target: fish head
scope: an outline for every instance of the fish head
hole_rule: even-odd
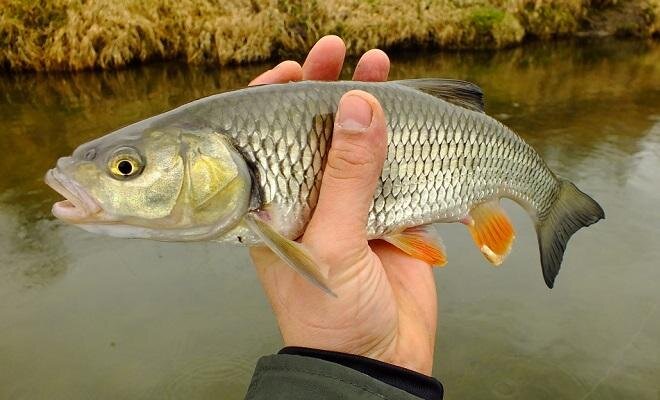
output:
[[[60,158],[55,168],[48,171],[45,178],[46,183],[66,198],[53,205],[52,212],[59,219],[89,231],[119,237],[143,238],[170,241],[187,241],[212,239],[232,229],[249,210],[251,195],[251,175],[244,159],[225,135],[209,131],[196,131],[179,128],[144,128],[136,124],[82,145],[69,157]]]

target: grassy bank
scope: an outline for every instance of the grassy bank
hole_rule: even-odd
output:
[[[191,63],[240,63],[286,56],[300,56],[322,35],[332,33],[342,36],[347,42],[349,53],[356,54],[373,47],[428,46],[451,48],[496,48],[518,44],[527,37],[550,38],[559,36],[593,34],[599,35],[618,34],[646,37],[660,33],[660,0],[326,0],[40,0],[0,0],[0,67],[13,70],[76,70],[92,68],[117,68],[128,64],[158,59],[181,59]]]

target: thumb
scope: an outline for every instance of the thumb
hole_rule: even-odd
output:
[[[303,242],[308,245],[332,268],[352,265],[366,255],[369,250],[366,231],[368,215],[387,152],[387,131],[384,113],[377,99],[366,92],[356,90],[346,93],[340,100],[335,120],[332,141],[324,171],[317,205],[303,237]]]

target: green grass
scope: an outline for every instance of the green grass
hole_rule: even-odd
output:
[[[502,9],[497,8],[490,6],[476,8],[469,13],[470,22],[479,34],[487,34],[491,32],[494,26],[502,22],[506,14]]]
[[[0,0],[0,67],[12,70],[77,70],[95,68],[111,69],[151,60],[180,59],[190,63],[226,64],[303,55],[318,38],[326,34],[338,34],[346,40],[349,54],[358,54],[372,47],[429,46],[449,48],[497,48],[518,44],[530,35],[544,39],[577,33],[590,9],[619,6],[624,0],[416,0],[405,2],[398,0],[55,0]],[[649,36],[660,32],[660,0],[625,0],[637,3],[646,15],[638,26],[628,26],[618,32]]]

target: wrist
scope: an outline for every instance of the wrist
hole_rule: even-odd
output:
[[[364,356],[378,360],[385,363],[395,365],[399,367],[414,371],[427,376],[432,376],[433,362],[433,347],[427,348],[423,345],[412,347],[407,345],[405,349],[393,349],[390,351],[386,351],[379,355],[373,355],[365,354]]]
[[[277,314],[277,318],[285,347],[318,349],[325,351],[356,355],[405,368],[428,376],[432,375],[435,340],[434,332],[429,332],[417,326],[392,327],[387,335],[381,331],[377,334],[361,333],[352,328],[345,332],[341,329],[335,329],[329,332],[326,328],[315,328],[307,324],[300,324],[290,315]]]
[[[327,341],[293,340],[284,340],[285,349],[303,349],[307,348],[329,353],[348,354],[358,357],[362,357],[413,371],[428,376],[432,376],[433,360],[433,356],[434,350],[433,345],[421,344],[414,346],[407,346],[403,349],[397,348],[395,342],[390,343],[389,346],[361,346],[356,344],[351,346],[339,345],[339,343],[331,343]]]

